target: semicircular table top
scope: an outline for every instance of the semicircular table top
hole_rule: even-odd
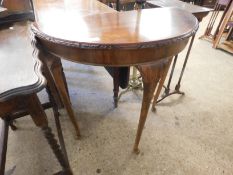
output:
[[[33,58],[32,54],[33,48],[31,45],[30,38],[26,36],[28,36],[28,27],[27,23],[17,23],[9,28],[0,28],[0,102],[7,100],[15,96],[20,95],[26,95],[35,92],[37,92],[43,88],[45,84],[45,80],[41,73],[41,64],[39,60]]]
[[[136,11],[118,12],[114,11],[103,4],[95,0],[61,0],[57,1],[47,0],[47,5],[37,0],[35,1],[36,23],[34,23],[36,35],[49,41],[66,45],[82,48],[111,48],[116,47],[125,48],[135,46],[141,46],[148,44],[152,47],[158,43],[169,41],[169,42],[173,39],[188,37],[195,33],[198,27],[198,21],[191,13],[175,8],[164,8],[148,9]]]

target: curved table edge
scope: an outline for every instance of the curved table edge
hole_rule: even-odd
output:
[[[38,54],[37,48],[36,50],[34,46],[34,50],[32,54],[32,58],[35,62],[34,67],[34,71],[38,79],[34,84],[29,85],[16,88],[6,91],[0,94],[0,102],[4,102],[4,101],[8,100],[17,96],[26,95],[33,93],[36,93],[40,91],[45,87],[47,82],[45,78],[42,73],[42,67],[43,65],[41,61],[40,61],[37,56]],[[35,45],[35,41],[32,40],[31,44],[34,45]]]

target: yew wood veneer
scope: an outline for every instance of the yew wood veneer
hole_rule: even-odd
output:
[[[153,94],[160,77],[172,57],[182,51],[188,42],[189,38],[194,35],[198,27],[198,20],[191,14],[182,10],[174,8],[169,8],[151,9],[135,11],[101,13],[101,8],[105,9],[107,7],[94,0],[57,0],[56,2],[51,0],[42,3],[38,0],[34,3],[36,15],[36,20],[31,29],[35,36],[37,42],[37,46],[40,52],[39,56],[40,60],[46,60],[52,57],[60,58],[79,63],[92,65],[117,67],[124,66],[136,66],[142,75],[144,90],[141,111],[134,148],[134,152],[139,153],[138,147],[143,128],[146,120],[148,111]],[[157,22],[152,24],[152,20]],[[88,13],[93,15],[84,15]]]

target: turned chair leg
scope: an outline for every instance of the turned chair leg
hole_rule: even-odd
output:
[[[140,152],[138,147],[142,133],[146,120],[151,101],[153,97],[153,95],[157,85],[160,78],[161,71],[165,71],[162,68],[164,64],[164,62],[160,63],[158,63],[147,65],[143,65],[137,66],[137,68],[141,74],[143,83],[143,88],[144,86],[143,93],[143,98],[142,103],[140,117],[137,132],[133,151],[137,154]]]
[[[52,104],[53,107],[52,107],[54,115],[55,122],[58,136],[59,142],[61,146],[61,149],[64,154],[64,156],[69,167],[70,167],[68,158],[65,145],[64,139],[61,126],[59,116],[58,108],[54,98],[51,93],[49,86],[47,86],[46,89],[49,96],[49,100]]]
[[[49,144],[49,145],[64,171],[70,172],[70,174],[72,174],[68,163],[65,158],[63,153],[60,147],[55,138],[54,134],[53,134],[51,129],[48,125],[48,123],[46,115],[36,94],[35,94],[28,96],[28,102],[27,104],[29,112],[33,120],[36,125],[37,126],[41,128],[47,141]]]

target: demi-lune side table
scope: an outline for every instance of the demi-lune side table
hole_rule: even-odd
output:
[[[182,51],[187,44],[190,38],[194,35],[198,28],[198,20],[191,14],[183,10],[172,8],[168,8],[148,9],[136,11],[104,13],[96,14],[86,16],[82,13],[88,13],[89,10],[95,9],[96,1],[92,0],[80,1],[71,0],[65,1],[61,0],[55,2],[50,0],[51,6],[43,4],[42,6],[39,2],[34,4],[37,19],[31,29],[35,36],[38,49],[42,54],[39,54],[39,60],[46,60],[51,57],[55,57],[58,59],[65,59],[74,62],[91,65],[100,66],[110,66],[114,67],[127,66],[136,66],[141,73],[144,87],[141,111],[133,152],[139,153],[138,147],[147,116],[151,101],[157,84],[170,59]],[[151,20],[155,21],[154,24]]]

